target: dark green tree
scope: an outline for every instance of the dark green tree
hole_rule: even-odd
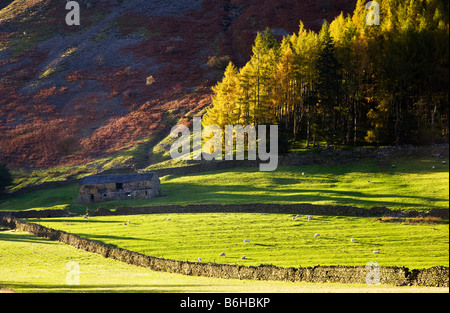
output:
[[[320,133],[321,137],[326,140],[327,147],[331,144],[336,142],[336,138],[340,137],[338,125],[341,112],[340,95],[342,79],[340,72],[341,67],[336,57],[335,46],[329,32],[329,24],[325,22],[320,33],[320,39],[322,43],[322,48],[319,54],[317,62],[318,76],[317,87],[318,107],[319,117]]]
[[[0,162],[0,194],[4,193],[6,188],[6,187],[10,186],[13,182],[13,178],[8,168],[5,164],[1,164]]]

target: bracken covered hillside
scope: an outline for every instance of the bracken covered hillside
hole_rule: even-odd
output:
[[[331,20],[342,11],[346,13],[353,11],[356,1],[340,0],[188,0],[79,0],[81,8],[81,26],[70,26],[65,25],[65,1],[51,0],[12,0],[0,2],[0,161],[12,167],[43,168],[61,165],[84,163],[128,148],[150,138],[156,143],[163,138],[176,122],[189,123],[189,118],[210,104],[211,88],[223,75],[224,67],[229,59],[239,66],[248,62],[256,33],[270,26],[278,37],[297,32],[300,19],[310,29],[319,30],[324,19]]]

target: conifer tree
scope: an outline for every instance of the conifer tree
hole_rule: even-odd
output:
[[[322,48],[319,54],[317,66],[318,70],[317,92],[318,100],[317,104],[321,122],[320,123],[321,126],[320,131],[321,137],[326,140],[327,146],[336,141],[339,131],[337,126],[341,111],[340,104],[341,78],[340,69],[341,67],[336,58],[333,40],[329,32],[329,25],[325,22],[320,33],[320,38],[322,42]]]
[[[239,123],[240,117],[240,109],[238,105],[239,85],[238,73],[236,68],[233,63],[230,62],[225,71],[223,80],[216,85],[213,89],[215,94],[212,99],[213,106],[207,109],[207,113],[202,119],[204,125],[217,125],[223,129],[227,125],[233,125]]]

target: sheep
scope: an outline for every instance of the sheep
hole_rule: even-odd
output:
[[[318,233],[314,235],[314,238],[319,238],[321,235]]]
[[[221,257],[225,257],[226,255],[224,252],[219,255]]]
[[[376,250],[372,252],[375,254],[379,254],[380,252],[380,250]]]
[[[127,226],[127,223],[122,224],[125,226]]]
[[[169,218],[166,220],[167,222],[171,221],[171,218]]]
[[[301,215],[300,214],[295,217],[297,218],[301,218]]]
[[[296,218],[297,217],[292,217],[293,222]]]
[[[200,256],[198,259],[198,262],[202,262],[202,258]]]
[[[310,215],[307,216],[308,221],[314,220],[312,219],[314,218]]]
[[[353,238],[351,238],[351,242],[353,243],[357,241]]]
[[[442,164],[445,165],[446,163],[446,161],[442,161]]]
[[[88,216],[87,215],[82,218],[87,219],[88,219]]]
[[[247,239],[244,239],[244,243],[249,243],[251,242]]]
[[[302,176],[305,176],[305,172],[302,172]]]
[[[241,259],[244,259],[242,260],[246,259],[246,256],[242,256]]]

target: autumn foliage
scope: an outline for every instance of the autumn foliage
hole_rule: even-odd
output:
[[[28,14],[24,12],[4,28],[0,24],[0,52],[3,46],[13,50],[13,54],[8,58],[1,56],[0,65],[0,162],[5,162],[11,167],[41,168],[67,164],[79,164],[127,149],[145,138],[165,134],[177,122],[189,124],[189,117],[211,104],[211,87],[216,84],[227,61],[231,60],[240,67],[248,61],[256,33],[267,26],[283,29],[288,33],[296,31],[300,19],[304,20],[306,27],[317,29],[320,25],[317,20],[324,17],[334,17],[340,11],[347,11],[348,0],[337,0],[330,4],[310,4],[310,1],[295,1],[289,0],[271,1],[247,0],[203,1],[201,9],[178,16],[147,16],[130,12],[119,16],[107,26],[117,30],[120,37],[143,35],[144,40],[138,44],[125,47],[119,53],[133,59],[133,63],[140,62],[141,66],[111,66],[102,58],[95,59],[95,68],[81,68],[65,73],[61,81],[53,81],[50,75],[42,85],[40,79],[44,62],[48,60],[52,51],[38,48],[40,42],[49,39],[54,35],[65,36],[76,34],[81,30],[68,27],[64,22],[64,1],[49,0],[38,3],[49,6],[39,14]],[[81,31],[88,30],[118,5],[116,1],[100,1],[95,5],[83,11]],[[89,40],[101,40],[101,35]]]
[[[221,82],[214,87],[213,105],[203,119],[204,125],[213,124],[221,126],[240,124],[245,125],[278,124],[284,137],[293,144],[300,139],[306,140],[307,145],[325,141],[326,145],[359,144],[387,145],[412,144],[430,144],[449,141],[448,80],[449,32],[448,3],[438,0],[380,1],[381,10],[381,25],[373,25],[366,22],[367,11],[365,1],[359,0],[352,15],[341,14],[329,23],[325,22],[319,32],[307,30],[301,22],[299,32],[284,37],[280,42],[276,40],[271,29],[258,33],[252,49],[252,57],[241,69],[230,63]]]

